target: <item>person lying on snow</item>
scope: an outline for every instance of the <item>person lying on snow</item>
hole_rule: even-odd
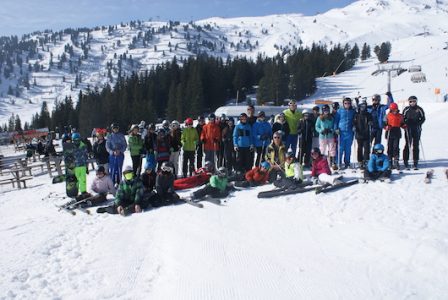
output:
[[[214,198],[220,198],[227,197],[229,193],[227,175],[227,170],[225,167],[221,167],[217,170],[216,175],[211,176],[209,182],[205,187],[194,192],[192,194],[190,197],[191,200],[197,200],[205,197],[209,195]]]
[[[144,189],[143,184],[139,177],[135,176],[132,166],[126,166],[123,171],[123,179],[119,184],[115,199],[115,203],[113,205],[106,207],[101,207],[97,209],[97,213],[102,213],[107,212],[111,214],[119,214],[125,216],[135,212],[136,213],[140,213],[149,206],[149,201],[143,197],[144,193]]]
[[[372,155],[371,155],[367,165],[367,169],[364,174],[364,178],[368,180],[389,179],[391,175],[389,159],[387,155],[384,154],[384,146],[381,144],[376,144],[373,149]]]
[[[198,169],[198,170],[194,171],[192,176],[175,180],[174,183],[174,188],[175,190],[179,190],[191,188],[200,186],[208,182],[214,171],[214,166],[212,162],[208,161],[206,161],[204,167]]]
[[[284,177],[274,181],[274,186],[281,188],[292,188],[300,185],[303,181],[303,169],[300,163],[296,160],[292,151],[288,151],[285,155],[284,173]]]
[[[335,185],[343,183],[340,179],[342,177],[339,175],[331,175],[331,173],[328,162],[327,157],[321,154],[320,149],[316,147],[312,149],[311,154],[312,160],[313,158],[311,173],[311,178],[314,184],[322,184],[322,185],[326,184]]]
[[[245,181],[239,181],[235,182],[235,186],[238,187],[247,187],[252,186],[250,187],[262,185],[267,183],[269,179],[269,175],[270,165],[267,161],[265,161],[261,163],[259,167],[255,167],[245,173]]]

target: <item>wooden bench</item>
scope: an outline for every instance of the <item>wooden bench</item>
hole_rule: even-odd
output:
[[[13,188],[15,188],[15,184],[17,183],[19,189],[21,189],[21,183],[23,184],[24,188],[27,188],[26,183],[26,181],[33,179],[33,177],[31,176],[22,176],[24,177],[14,178],[16,177],[4,178],[0,179],[0,185],[12,184]]]

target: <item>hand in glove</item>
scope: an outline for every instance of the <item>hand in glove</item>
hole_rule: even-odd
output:
[[[250,151],[253,152],[255,151],[255,149],[253,145],[250,146]]]
[[[392,97],[392,95],[390,91],[389,91],[384,94],[390,97]]]
[[[235,146],[234,149],[237,153],[239,151],[239,147]]]

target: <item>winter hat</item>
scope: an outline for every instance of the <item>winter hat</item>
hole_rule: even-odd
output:
[[[417,99],[418,100],[416,96],[410,96],[408,99],[408,101],[416,101],[417,103]]]
[[[146,124],[146,122],[142,120],[139,125],[138,127],[140,128],[144,128]]]
[[[73,141],[78,140],[82,139],[81,138],[80,134],[76,132],[74,133],[73,133],[71,138],[72,138]]]
[[[193,119],[192,118],[188,118],[185,120],[185,124],[188,125],[193,125]]]
[[[391,103],[389,107],[390,110],[398,110],[398,105],[395,103]]]
[[[139,129],[139,126],[136,124],[132,124],[130,128],[130,131],[133,131],[135,129]]]
[[[267,170],[271,169],[270,168],[270,164],[266,161],[265,161],[261,163],[261,167],[262,167]]]
[[[127,166],[124,168],[122,173],[124,174],[127,173],[133,172],[133,168],[132,167],[128,165],[129,166]]]
[[[97,173],[103,173],[104,174],[105,173],[105,169],[103,165],[101,165],[97,167],[96,172]]]

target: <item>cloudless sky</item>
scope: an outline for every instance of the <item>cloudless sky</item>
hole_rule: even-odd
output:
[[[199,20],[210,17],[228,17],[261,16],[273,14],[294,13],[301,13],[305,15],[313,15],[324,12],[330,9],[343,7],[355,1],[351,0],[0,0],[0,36],[7,35],[28,33],[38,30],[50,29],[57,30],[72,27],[92,27],[98,25],[111,25],[132,20],[138,20],[183,21]]]

